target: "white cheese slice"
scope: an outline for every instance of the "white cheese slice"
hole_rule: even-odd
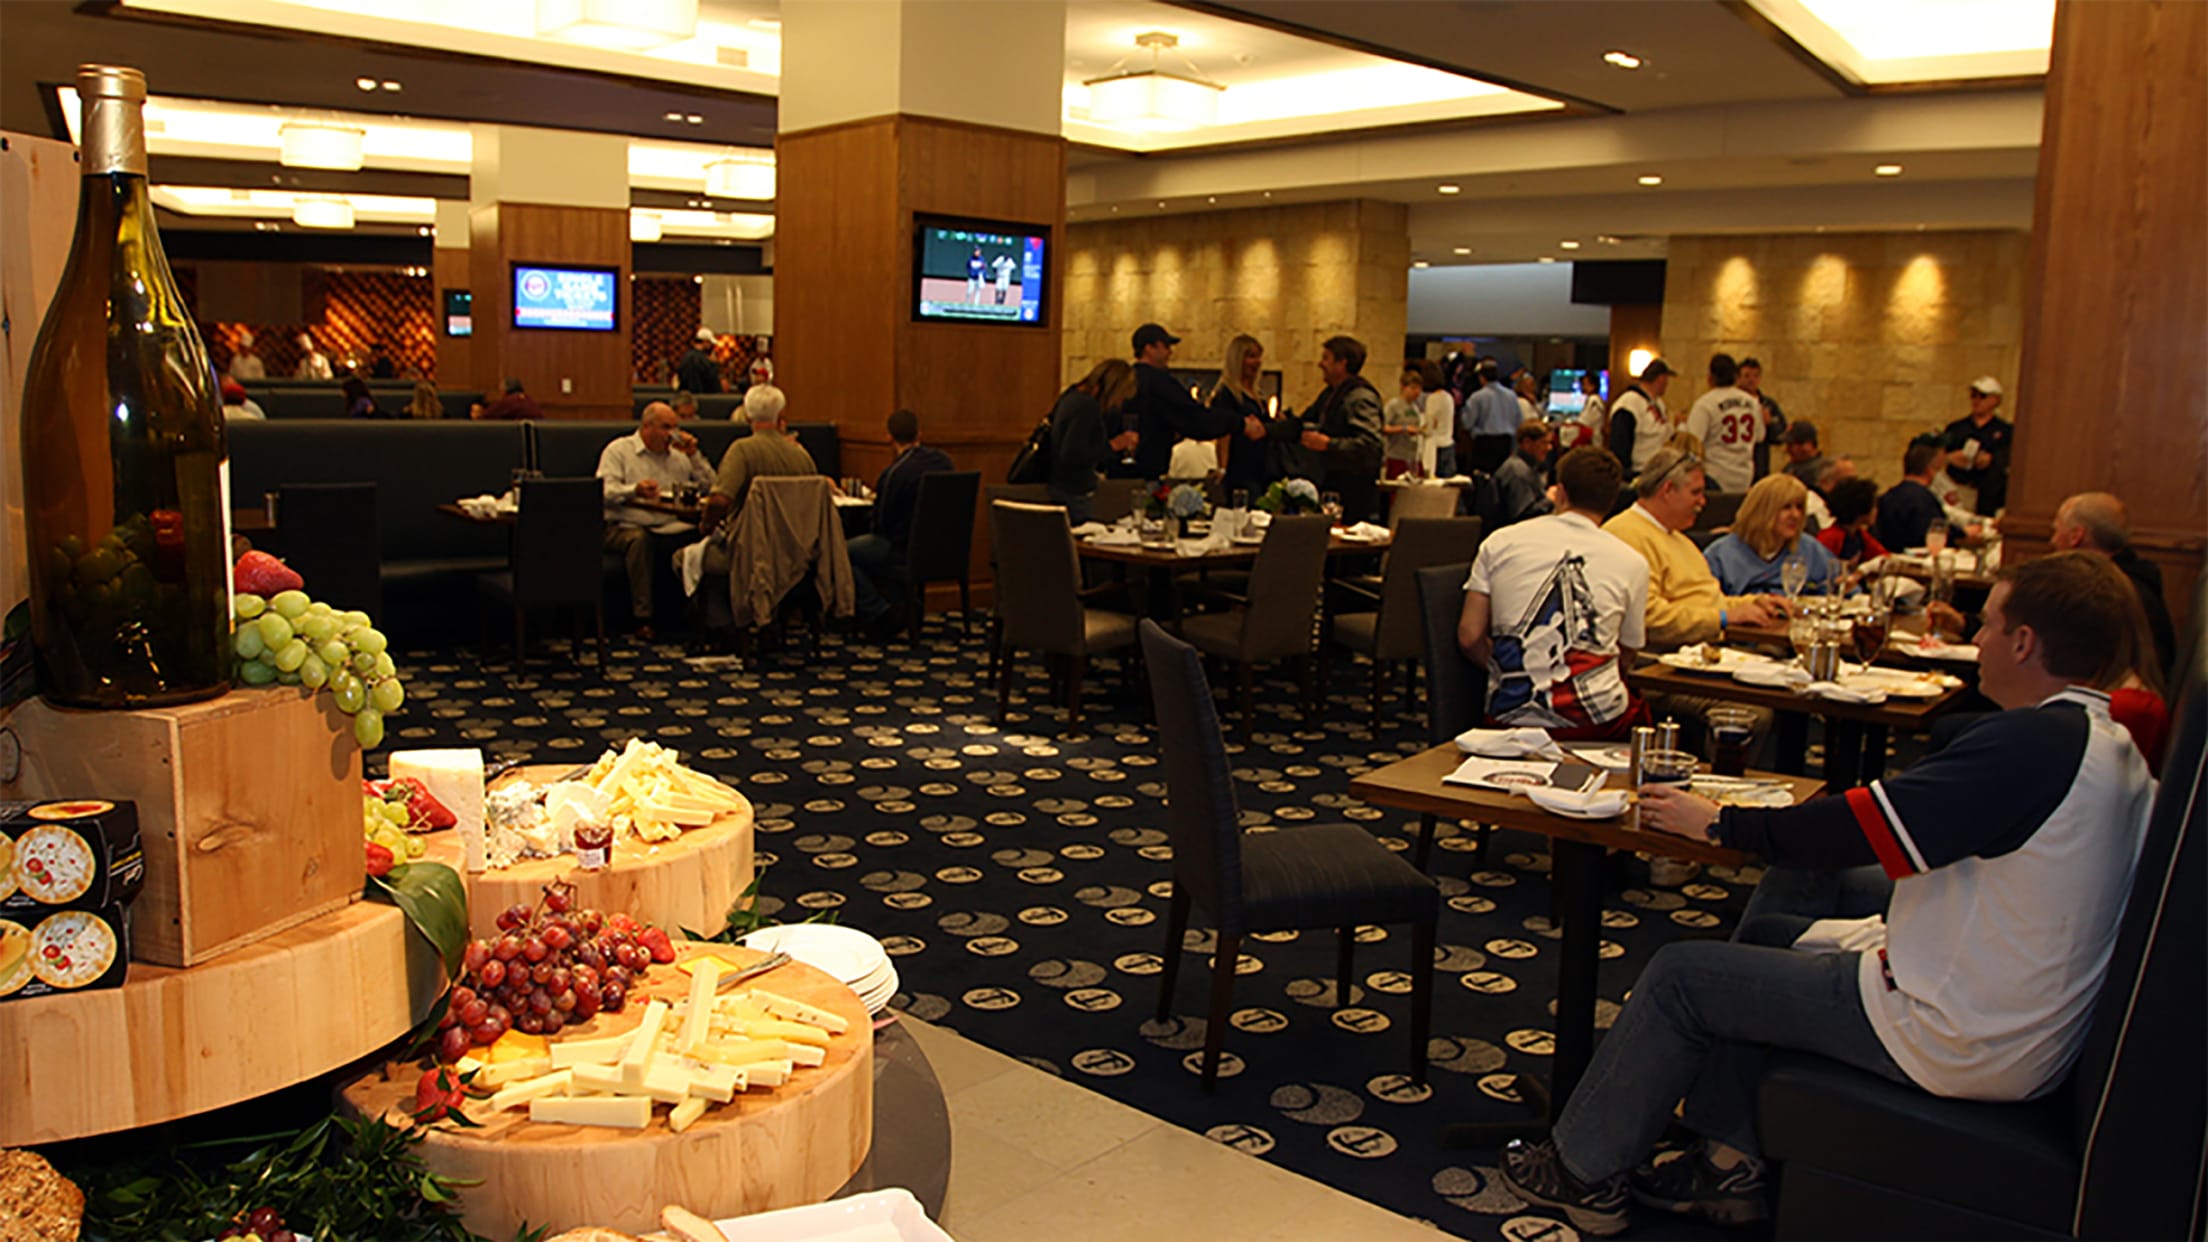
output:
[[[790,1043],[785,1045],[788,1051],[787,1059],[797,1066],[818,1067],[824,1063],[825,1051],[822,1047],[798,1043]]]
[[[602,1096],[580,1097],[553,1096],[530,1101],[530,1120],[539,1122],[641,1129],[650,1123],[653,1100],[644,1096]]]
[[[550,1060],[554,1069],[586,1065],[604,1065],[617,1064],[632,1042],[632,1033],[606,1038],[555,1042],[550,1045]]]
[[[658,1102],[676,1104],[690,1097],[690,1076],[674,1059],[662,1056],[657,1058],[647,1067],[640,1086],[634,1089]]]
[[[566,1091],[572,1080],[572,1071],[560,1070],[511,1084],[501,1089],[491,1096],[487,1106],[493,1113]]]
[[[547,1056],[513,1058],[484,1065],[467,1081],[470,1086],[488,1089],[498,1088],[547,1074],[560,1067]]]
[[[721,959],[714,957],[701,962],[691,973],[687,1012],[677,1046],[686,1051],[703,1042],[708,1035],[714,1011],[713,998],[722,974]]]
[[[752,1001],[774,1016],[823,1028],[832,1033],[843,1033],[848,1027],[848,1020],[842,1016],[825,1009],[762,989],[755,988],[748,993]]]
[[[786,1083],[793,1070],[792,1062],[786,1060],[753,1063],[744,1067],[748,1085],[777,1087]]]
[[[475,874],[487,869],[484,816],[484,767],[481,749],[453,749],[396,751],[389,757],[389,775],[393,778],[410,777],[419,778],[430,794],[455,814],[465,870]]]
[[[705,1110],[707,1102],[704,1098],[690,1098],[676,1105],[670,1115],[669,1121],[670,1129],[676,1133],[682,1133],[701,1116]]]
[[[669,1012],[669,1005],[664,1001],[655,999],[648,1005],[641,1023],[633,1035],[631,1045],[624,1053],[620,1063],[623,1079],[633,1088],[641,1085]]]
[[[629,1091],[618,1065],[577,1065],[572,1069],[574,1089],[615,1094],[623,1094]]]

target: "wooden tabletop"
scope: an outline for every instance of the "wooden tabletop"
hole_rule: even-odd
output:
[[[1215,566],[1253,560],[1263,544],[1235,544],[1199,555],[1183,555],[1176,547],[1157,547],[1142,545],[1099,545],[1076,538],[1076,550],[1080,557],[1160,568]],[[1329,557],[1352,554],[1386,552],[1393,539],[1357,541],[1343,539],[1338,532],[1331,537],[1327,553]]]
[[[1906,698],[1890,696],[1881,704],[1858,704],[1801,695],[1788,688],[1749,685],[1722,674],[1689,672],[1648,661],[1627,672],[1627,683],[1641,693],[1681,694],[1773,710],[1814,715],[1912,731],[1921,729],[1968,691],[1966,686],[1950,687],[1934,698]]]
[[[702,518],[702,507],[695,505],[686,506],[664,501],[629,501],[628,506],[664,514],[674,520],[696,523]],[[518,511],[510,510],[498,511],[487,517],[478,517],[455,503],[443,503],[436,506],[439,511],[466,522],[488,525],[511,525],[515,523]]]
[[[1372,804],[1454,819],[1466,819],[1605,847],[1647,852],[1661,856],[1732,865],[1746,861],[1747,855],[1729,848],[1635,828],[1629,814],[1608,820],[1584,820],[1551,814],[1523,797],[1495,790],[1443,783],[1467,756],[1452,743],[1446,743],[1352,779],[1349,794]],[[1753,771],[1752,777],[1784,781],[1797,804],[1819,795],[1826,788],[1822,780]]]
[[[1942,671],[1972,683],[1977,680],[1977,667],[1974,661],[1937,658],[1918,653],[1915,642],[1924,633],[1925,617],[1921,613],[1892,619],[1889,643],[1873,663],[1881,665]],[[1788,656],[1793,655],[1787,622],[1766,625],[1728,625],[1722,641],[1727,645],[1755,648]]]

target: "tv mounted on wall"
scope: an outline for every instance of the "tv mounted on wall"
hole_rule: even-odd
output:
[[[1049,257],[1050,230],[1048,226],[932,216],[916,216],[914,241],[913,320],[923,322],[951,322],[1040,326],[1048,323]]]
[[[448,337],[469,337],[472,333],[472,293],[468,289],[442,289],[445,330]]]
[[[618,268],[543,264],[512,263],[512,326],[517,329],[542,329],[599,332],[616,331],[620,281]]]

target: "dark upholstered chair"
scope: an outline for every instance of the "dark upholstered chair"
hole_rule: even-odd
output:
[[[363,611],[382,622],[382,558],[378,520],[378,485],[373,482],[351,483],[286,483],[278,488],[278,531],[287,564],[304,578],[309,595],[338,609]]]
[[[992,484],[983,489],[984,504],[992,505],[998,500],[1037,505],[1052,505],[1048,487],[1042,484]],[[992,685],[997,681],[1000,656],[1001,616],[993,603],[985,637],[988,654],[985,680]],[[1003,589],[1004,579],[999,570],[992,528],[989,556],[993,597]]]
[[[1704,507],[1692,525],[1690,531],[1720,531],[1732,524],[1745,497],[1745,492],[1726,492],[1710,491],[1707,496]]]
[[[2202,812],[2208,750],[2208,689],[2200,667],[2205,599],[2196,605],[2163,774],[2120,930],[2083,1049],[2068,1081],[2037,1101],[1986,1103],[1942,1098],[1806,1053],[1773,1056],[1759,1088],[1758,1125],[1764,1153],[1782,1165],[1776,1233],[1780,1238],[2200,1238],[2207,1223],[2201,1193],[2208,1106],[2208,1011],[2202,988],[2202,946],[2208,939],[2201,894],[2208,891],[2208,854]]]
[[[974,523],[980,485],[979,471],[951,471],[926,474],[920,480],[908,537],[905,574],[911,588],[912,638],[917,643],[924,629],[926,586],[932,582],[956,580],[959,587],[962,626],[971,631],[970,564]]]
[[[524,480],[520,485],[520,509],[516,516],[511,570],[482,575],[478,587],[485,606],[501,600],[512,608],[516,669],[526,664],[526,619],[531,608],[588,608],[595,620],[598,664],[603,668],[605,656],[604,610],[598,568],[604,538],[603,485],[595,477]]]
[[[1141,495],[1147,483],[1140,479],[1106,478],[1100,480],[1094,502],[1094,520],[1110,525],[1135,512],[1137,497]]]
[[[1388,515],[1391,531],[1405,518],[1443,518],[1456,516],[1460,500],[1459,489],[1440,486],[1414,485],[1393,489]]]
[[[1241,603],[1224,611],[1187,617],[1179,624],[1180,636],[1206,655],[1234,662],[1238,667],[1238,723],[1245,742],[1249,737],[1254,717],[1254,666],[1289,659],[1303,660],[1305,680],[1308,684],[1313,650],[1313,626],[1318,611],[1331,525],[1323,515],[1275,518],[1249,573],[1248,593]]]
[[[1016,652],[1025,649],[1065,661],[1065,701],[1071,726],[1079,726],[1081,688],[1090,656],[1134,647],[1136,637],[1134,616],[1085,607],[1079,584],[1079,567],[1064,507],[998,501],[992,504],[991,529],[1000,586],[996,596],[996,614],[1003,628],[997,638],[999,719],[1009,710]],[[1006,580],[1020,584],[1016,590],[1000,589]]]
[[[1197,651],[1145,619],[1141,631],[1168,786],[1166,824],[1173,852],[1173,878],[1160,984],[1159,1021],[1170,1016],[1185,933],[1194,907],[1216,929],[1216,938],[1201,1076],[1205,1091],[1213,1088],[1231,1008],[1236,964],[1245,934],[1273,930],[1335,928],[1339,936],[1335,1004],[1347,1006],[1352,994],[1354,931],[1360,924],[1412,924],[1409,968],[1413,981],[1410,1035],[1413,1080],[1425,1081],[1439,891],[1431,881],[1354,824],[1323,825],[1244,835],[1222,736]]]
[[[1415,575],[1421,608],[1427,683],[1428,744],[1440,745],[1481,724],[1485,717],[1486,669],[1463,654],[1455,637],[1463,606],[1469,563],[1424,567]],[[1438,817],[1425,813],[1413,861],[1423,872],[1430,857]],[[1486,867],[1491,826],[1483,824],[1477,827],[1476,867]]]
[[[1378,728],[1388,666],[1395,661],[1416,661],[1423,649],[1421,613],[1416,592],[1416,571],[1436,564],[1470,563],[1480,543],[1483,525],[1478,518],[1456,517],[1448,518],[1406,518],[1397,525],[1376,592],[1349,583],[1339,583],[1349,595],[1370,601],[1373,610],[1339,613],[1331,619],[1330,642],[1368,656],[1372,662],[1370,713],[1373,727]]]

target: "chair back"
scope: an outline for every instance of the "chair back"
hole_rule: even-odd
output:
[[[1460,500],[1459,489],[1443,486],[1409,485],[1391,490],[1393,496],[1389,513],[1389,523],[1391,531],[1406,518],[1443,518],[1456,516]]]
[[[1331,522],[1323,515],[1277,516],[1269,527],[1249,575],[1240,658],[1254,663],[1310,654],[1313,647],[1313,628],[1323,582]]]
[[[2172,736],[2122,923],[2071,1084],[2082,1170],[2073,1233],[2080,1238],[2200,1237],[2205,1222],[2199,1189],[2208,1129],[2208,1057],[2208,1005],[2201,989],[2201,947],[2208,935],[2200,894],[2208,891],[2208,846],[2202,839],[2208,812],[2208,672],[2203,669],[2207,592],[2196,604],[2180,662],[2184,678],[2172,686]]]
[[[1137,499],[1145,488],[1145,482],[1139,479],[1105,478],[1100,480],[1094,500],[1094,520],[1110,525],[1135,512]]]
[[[604,543],[604,494],[602,482],[595,477],[528,479],[521,483],[512,554],[515,600],[517,606],[592,605],[600,599],[601,581],[596,570]]]
[[[1164,757],[1168,792],[1165,820],[1172,850],[1173,883],[1186,891],[1197,909],[1211,915],[1220,933],[1240,933],[1242,876],[1238,811],[1226,754],[1211,693],[1196,648],[1172,637],[1152,620],[1140,622],[1140,640],[1152,691],[1159,747]]]
[[[1047,484],[989,484],[983,491],[984,498],[991,503],[1001,500],[1025,504],[1048,505],[1052,503]]]
[[[1707,495],[1704,507],[1688,530],[1713,531],[1732,524],[1745,498],[1745,492],[1712,492]]]
[[[1421,605],[1428,685],[1428,743],[1441,744],[1482,723],[1485,717],[1486,669],[1463,654],[1456,637],[1464,601],[1464,586],[1470,571],[1469,563],[1422,567],[1415,576]]]
[[[761,629],[770,623],[787,593],[810,578],[828,616],[848,616],[853,600],[852,568],[832,499],[833,489],[829,479],[818,473],[799,476],[770,476],[752,479],[745,503],[730,529],[730,610],[739,624]]]
[[[1061,654],[1081,653],[1084,646],[1083,610],[1078,594],[1079,570],[1065,508],[998,501],[991,506],[991,535],[998,566],[995,602],[1004,641],[1010,646]],[[1015,581],[1019,589],[1004,589]]]
[[[304,578],[309,595],[338,609],[363,611],[380,620],[382,555],[377,508],[378,486],[372,482],[288,484],[278,487],[278,532],[288,565]]]
[[[978,470],[927,473],[920,480],[907,539],[907,569],[916,587],[934,581],[963,579],[968,575],[980,478]]]
[[[1420,654],[1424,639],[1416,576],[1419,570],[1438,565],[1469,563],[1477,551],[1483,532],[1482,520],[1471,517],[1407,518],[1398,523],[1383,572],[1373,655],[1378,660],[1408,659]]]

